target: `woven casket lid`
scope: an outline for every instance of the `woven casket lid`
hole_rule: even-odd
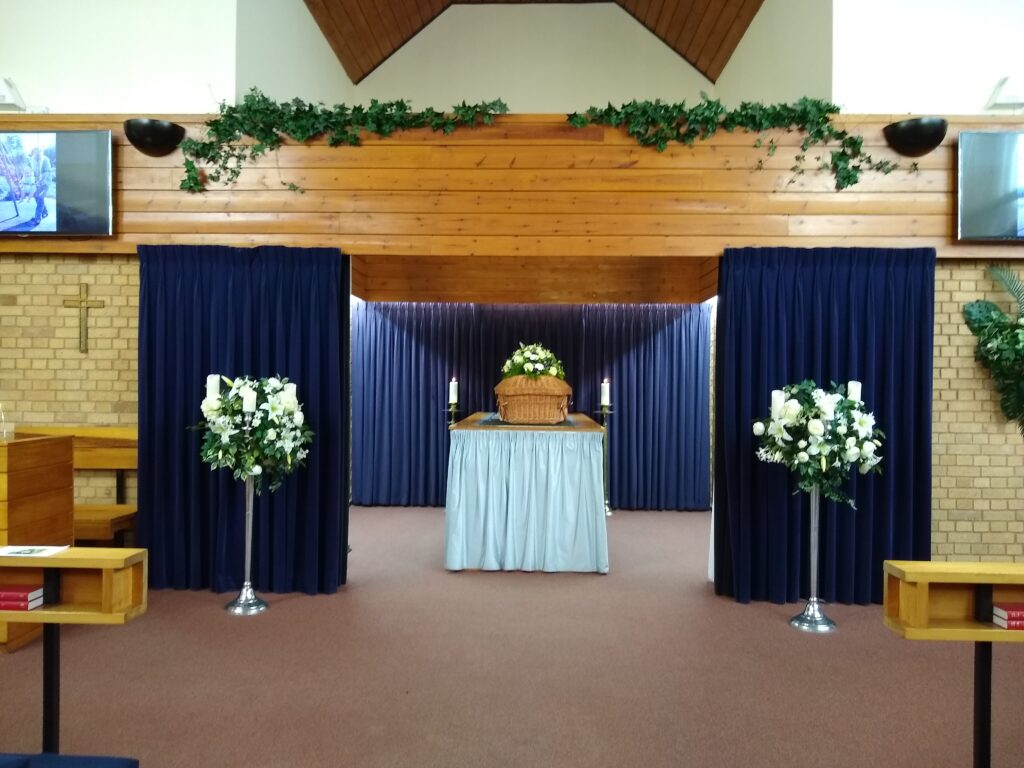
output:
[[[494,389],[495,393],[505,395],[530,394],[543,394],[568,395],[572,394],[572,388],[563,380],[551,375],[541,375],[537,377],[531,377],[523,375],[519,375],[506,378],[499,382]]]

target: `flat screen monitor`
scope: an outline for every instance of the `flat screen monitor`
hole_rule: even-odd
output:
[[[92,236],[112,234],[112,199],[111,134],[109,130],[93,131],[40,131],[0,132],[0,236]]]
[[[1024,241],[1024,133],[1010,132],[979,132],[960,132],[958,154],[958,239],[964,241]]]

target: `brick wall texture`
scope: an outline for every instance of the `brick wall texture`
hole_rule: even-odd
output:
[[[974,360],[975,338],[963,322],[962,310],[964,303],[981,298],[992,300],[1008,311],[1016,311],[1016,305],[1003,288],[986,274],[988,262],[939,260],[936,271],[932,448],[933,452],[932,549],[935,559],[1024,561],[1024,441],[1013,422],[1008,422],[1002,413],[989,373]]]
[[[0,255],[0,400],[8,418],[19,424],[71,424],[124,425],[137,423],[137,353],[139,272],[137,259],[129,256]],[[988,298],[1011,310],[1013,301],[986,273],[987,262],[942,260],[936,269],[933,438],[933,556],[943,560],[1024,560],[1024,439],[1002,414],[988,373],[973,360],[974,339],[962,321],[962,304],[977,298]],[[111,473],[91,472],[76,475],[76,497],[82,501],[113,501],[114,488]],[[79,312],[63,306],[64,299],[78,297],[80,283],[88,283],[90,299],[103,300],[105,307],[89,310],[89,353],[79,352]],[[133,498],[134,482],[129,482],[129,496]]]
[[[133,425],[137,423],[137,393],[139,262],[131,256],[23,255],[0,254],[0,398],[7,420],[13,420],[18,428],[24,425]],[[75,479],[76,499],[81,502],[114,503],[113,472],[79,472]],[[88,310],[88,353],[79,352],[79,310],[63,306],[64,299],[78,299],[81,282],[88,285],[89,299],[104,301],[105,307]],[[130,500],[134,498],[134,477],[130,477],[127,490]]]

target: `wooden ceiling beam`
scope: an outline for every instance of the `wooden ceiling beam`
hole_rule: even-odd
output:
[[[721,75],[739,44],[743,36],[763,4],[764,0],[744,0],[742,5],[719,48],[710,61],[707,68],[707,76],[715,82]]]
[[[352,82],[357,84],[452,4],[539,4],[547,2],[564,2],[580,4],[593,0],[305,0],[306,5]],[[617,0],[617,4],[713,82],[717,79],[764,0]]]
[[[653,0],[650,5],[646,13],[642,19],[642,23],[650,30],[654,30],[660,15],[665,5],[669,4],[670,0]]]
[[[357,82],[365,65],[361,58],[363,48],[355,49],[349,42],[353,37],[347,17],[341,8],[326,0],[304,0],[307,8],[351,81]]]
[[[723,3],[716,3],[717,8],[714,12],[710,10],[696,36],[693,54],[698,70],[706,74],[711,60],[720,48],[729,29],[735,21],[743,0],[728,0]]]
[[[711,0],[695,0],[688,16],[677,38],[671,44],[689,63],[694,64],[693,53],[693,46],[695,37],[709,11],[709,6],[712,6]]]

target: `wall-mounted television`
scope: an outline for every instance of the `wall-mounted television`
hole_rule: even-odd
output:
[[[110,130],[40,131],[0,132],[0,236],[92,236],[112,234],[112,146]]]
[[[958,162],[958,239],[965,241],[1024,241],[1024,133],[1012,132],[965,132],[959,133]]]

